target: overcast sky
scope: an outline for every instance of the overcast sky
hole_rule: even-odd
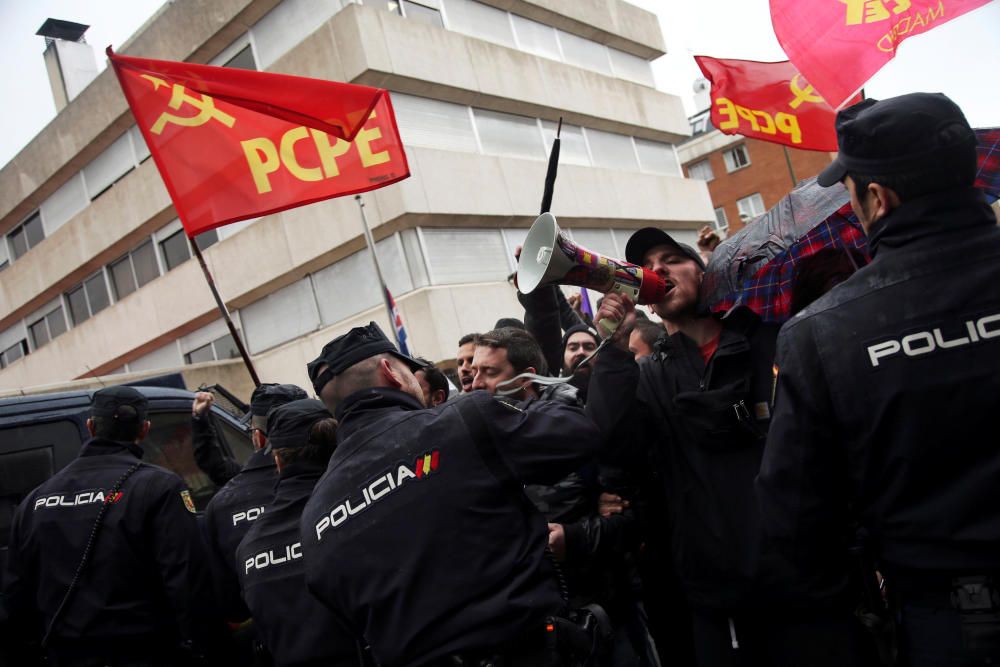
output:
[[[44,39],[34,34],[46,18],[58,18],[91,25],[86,40],[96,48],[100,69],[106,64],[103,49],[109,44],[119,48],[164,2],[155,0],[0,0],[0,25],[4,25],[4,38],[0,43],[0,65],[4,94],[0,115],[0,165],[5,164],[56,116],[43,59]],[[1000,126],[1000,85],[994,77],[1000,63],[1000,0],[993,0],[988,5],[952,21],[928,33],[903,42],[895,61],[886,66],[865,88],[869,97],[885,97],[912,91],[946,92],[962,107],[974,127]],[[691,55],[770,61],[786,59],[771,29],[767,0],[630,0],[635,4],[658,13],[669,53],[653,64],[658,87],[682,97],[689,113],[694,113],[692,83],[700,75]]]

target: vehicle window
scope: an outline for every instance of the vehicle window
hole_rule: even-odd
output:
[[[14,510],[26,495],[77,456],[82,442],[78,425],[68,419],[45,423],[24,425],[0,429],[0,441],[4,450],[0,455],[0,547],[6,547],[9,540],[9,532]]]
[[[191,433],[191,416],[189,412],[151,412],[149,418],[152,423],[151,431],[141,445],[145,451],[143,461],[161,466],[174,472],[182,478],[190,491],[197,510],[203,511],[217,489],[206,474],[197,466],[194,458]]]
[[[216,430],[229,446],[235,460],[242,466],[254,451],[250,440],[250,436],[248,432],[237,428],[230,423],[216,415],[214,422],[216,426]]]
[[[53,447],[50,445],[22,451],[0,454],[0,547],[6,547],[9,542],[9,534],[14,512],[26,495],[54,474],[54,466]]]

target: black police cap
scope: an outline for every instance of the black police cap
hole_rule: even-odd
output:
[[[253,416],[266,417],[273,408],[294,401],[307,398],[308,394],[299,386],[292,384],[265,383],[256,387],[251,397],[250,411]]]
[[[328,343],[322,350],[319,356],[307,365],[308,374],[318,396],[321,392],[324,386],[335,376],[357,363],[378,354],[389,353],[407,364],[414,371],[424,368],[425,364],[399,352],[394,345],[385,335],[375,322],[371,322],[365,327],[356,327]],[[328,366],[321,375],[319,369],[324,365]]]
[[[704,271],[706,265],[700,254],[689,245],[678,242],[661,229],[654,227],[645,227],[632,234],[626,243],[626,261],[639,266],[643,266],[645,253],[652,248],[661,245],[672,246],[691,259]]]
[[[119,385],[100,389],[93,394],[91,406],[91,415],[95,417],[111,418],[122,421],[141,421],[146,418],[148,410],[148,402],[145,396],[133,387]]]
[[[976,136],[960,108],[942,93],[912,93],[883,100],[867,99],[839,112],[836,121],[839,153],[835,160],[818,175],[817,182],[821,187],[828,187],[843,180],[848,172],[869,176],[884,176],[921,171],[935,173],[952,169],[956,159],[976,161]]]
[[[279,405],[269,412],[267,421],[268,441],[272,449],[297,448],[307,446],[309,439],[309,433],[316,422],[334,417],[320,400],[306,398]]]

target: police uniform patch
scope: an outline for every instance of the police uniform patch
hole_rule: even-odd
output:
[[[179,493],[186,509],[193,514],[197,512],[192,498],[189,490],[184,490]]]

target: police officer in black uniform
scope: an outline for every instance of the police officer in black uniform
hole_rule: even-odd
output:
[[[306,398],[306,392],[296,385],[267,383],[259,385],[251,396],[251,435],[255,451],[247,461],[241,472],[230,480],[211,500],[205,511],[204,528],[216,594],[228,621],[238,622],[246,620],[250,615],[240,595],[236,566],[236,550],[240,542],[274,497],[274,488],[277,480],[274,458],[268,445],[266,416],[269,411],[278,405]]]
[[[306,590],[299,526],[302,511],[316,483],[325,470],[336,445],[336,421],[321,401],[313,399],[303,399],[277,407],[270,412],[267,423],[269,440],[279,475],[274,501],[267,506],[264,514],[255,522],[237,549],[238,572],[243,596],[276,666],[281,667],[334,666],[359,667],[358,643],[329,610]]]
[[[95,391],[87,427],[93,437],[84,443],[79,457],[28,495],[18,508],[14,518],[4,582],[3,607],[7,617],[7,645],[41,637],[50,663],[56,667],[110,665],[115,667],[180,665],[213,652],[218,660],[225,628],[215,610],[191,495],[178,475],[154,465],[143,463],[141,442],[150,429],[146,398],[132,387],[116,386]]]
[[[338,447],[303,513],[301,531],[307,583],[312,592],[335,611],[355,633],[367,639],[376,662],[384,667],[444,664],[477,664],[499,660],[508,665],[537,664],[546,657],[546,642],[557,634],[547,631],[546,617],[558,615],[564,605],[555,569],[546,554],[547,523],[522,493],[523,483],[554,483],[592,457],[600,444],[598,432],[581,409],[552,401],[507,402],[478,391],[427,410],[413,372],[418,363],[398,352],[373,322],[334,339],[308,368],[316,391],[339,420]]]
[[[843,592],[850,569],[846,555],[855,522],[860,523],[895,607],[904,664],[919,666],[1000,663],[1000,453],[995,419],[1000,411],[1000,234],[995,216],[974,184],[977,169],[976,138],[960,109],[942,94],[915,93],[881,101],[868,99],[837,114],[839,156],[816,180],[826,187],[843,181],[868,238],[872,261],[784,325],[778,343],[775,411],[757,483],[764,527],[795,563],[795,575],[785,583],[807,606],[827,606]]]

